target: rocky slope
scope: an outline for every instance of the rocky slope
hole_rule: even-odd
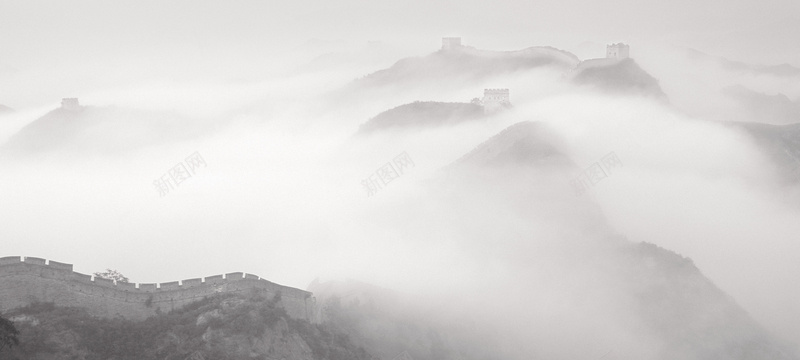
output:
[[[139,322],[119,318],[107,319],[92,317],[83,308],[56,307],[51,304],[39,303],[15,310],[5,315],[15,321],[15,325],[20,332],[20,345],[1,354],[3,359],[14,360],[43,359],[53,360],[68,359],[195,359],[308,359],[365,359],[372,359],[366,351],[353,345],[347,337],[332,325],[315,325],[288,317],[281,307],[277,306],[278,299],[265,299],[256,295],[246,296],[222,295],[205,299],[187,306],[181,310],[155,316]]]
[[[537,333],[537,327],[549,327],[555,333],[563,331],[556,341],[580,332],[583,339],[569,339],[570,346],[587,348],[596,343],[614,343],[615,358],[682,359],[799,359],[792,349],[779,341],[757,323],[730,297],[713,284],[690,260],[666,249],[622,236],[609,226],[600,208],[587,196],[576,196],[570,183],[580,171],[570,159],[557,136],[542,123],[522,122],[510,127],[481,144],[447,169],[446,181],[434,184],[431,193],[447,194],[448,189],[458,189],[448,196],[457,201],[451,208],[438,209],[457,218],[466,216],[496,218],[500,212],[486,199],[502,197],[519,219],[538,231],[529,234],[517,232],[504,236],[498,229],[491,242],[503,247],[510,246],[525,259],[515,274],[518,292],[526,295],[526,302],[534,304],[547,303],[550,296],[556,297],[558,306],[546,311],[527,310],[528,315],[519,318],[520,326],[520,332]],[[546,333],[528,338],[538,353],[552,355],[567,354],[566,348],[546,345],[551,339]],[[481,232],[480,225],[464,224],[460,233],[466,243],[471,235]],[[571,318],[576,313],[582,314],[584,321],[566,325],[551,318]],[[552,227],[558,235],[550,237],[546,235]],[[606,168],[612,174],[620,168]],[[493,288],[482,286],[483,290],[492,292]],[[614,327],[614,331],[604,330],[604,326]]]

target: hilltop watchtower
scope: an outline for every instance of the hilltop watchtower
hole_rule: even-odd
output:
[[[62,98],[61,104],[61,108],[65,110],[72,111],[76,111],[81,110],[82,107],[81,107],[79,103],[78,98]]]
[[[483,105],[485,111],[491,111],[502,107],[506,107],[510,105],[509,89],[484,89],[484,95],[481,101]]]
[[[454,50],[460,48],[462,45],[461,41],[461,37],[443,37],[442,40],[442,50]]]
[[[622,59],[629,58],[629,45],[622,43],[617,43],[613,44],[607,45],[607,51],[606,58],[615,58]]]

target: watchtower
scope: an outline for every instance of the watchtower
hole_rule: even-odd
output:
[[[606,58],[618,58],[620,59],[629,58],[629,46],[623,43],[617,43],[613,44],[607,45],[607,51]]]
[[[443,37],[442,40],[442,50],[454,50],[459,48],[462,46],[461,41],[461,37]]]
[[[79,103],[78,98],[62,98],[61,104],[61,108],[65,110],[72,111],[76,111],[81,110],[81,107]]]
[[[481,101],[483,105],[485,111],[491,111],[501,107],[505,107],[510,105],[509,89],[484,89],[484,95]]]

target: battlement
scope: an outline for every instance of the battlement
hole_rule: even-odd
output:
[[[489,95],[508,95],[509,93],[509,89],[484,89],[484,96]]]
[[[485,112],[491,112],[501,108],[510,106],[510,94],[509,89],[484,89],[484,95],[480,102],[483,106]]]
[[[454,50],[462,47],[461,38],[462,37],[443,37],[442,40],[442,50]]]
[[[496,110],[509,107],[511,105],[510,100],[510,93],[509,89],[484,89],[484,93],[483,97],[479,100],[474,98],[473,102],[479,103],[483,107],[484,113],[494,112]]]
[[[607,49],[606,58],[616,58],[620,59],[629,58],[629,45],[622,43],[616,43],[607,45]]]
[[[79,103],[78,98],[62,98],[61,104],[61,108],[65,110],[72,111],[77,111],[82,109],[82,108]]]
[[[74,272],[73,265],[40,258],[31,257],[10,256],[0,258],[0,312],[26,305],[34,301],[52,302],[60,306],[76,306],[88,308],[94,315],[111,317],[118,316],[134,319],[141,319],[155,314],[158,310],[165,311],[176,309],[207,296],[223,293],[241,293],[247,291],[255,291],[268,295],[281,294],[281,302],[290,316],[313,321],[318,318],[315,300],[310,292],[273,283],[256,275],[239,272],[162,283],[121,283],[106,279]]]

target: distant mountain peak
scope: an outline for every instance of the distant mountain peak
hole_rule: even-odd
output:
[[[794,66],[787,63],[772,65],[751,64],[744,62],[731,60],[721,56],[714,56],[692,48],[685,48],[684,50],[687,57],[691,59],[707,60],[715,62],[724,68],[728,70],[740,72],[745,72],[783,77],[789,77],[800,76],[800,68]]]
[[[477,49],[473,47],[461,45],[453,48],[437,51],[423,57],[403,58],[390,67],[370,74],[360,79],[356,83],[361,85],[376,86],[393,85],[410,81],[439,81],[443,79],[466,77],[476,79],[517,71],[549,66],[567,70],[573,68],[579,63],[579,59],[574,54],[551,47],[543,46],[537,46],[514,51],[494,51]]]
[[[423,101],[417,101],[412,103],[404,104],[385,111],[371,118],[359,127],[359,133],[364,134],[384,130],[432,127],[480,119],[484,117],[484,111],[480,104],[466,103]]]
[[[535,166],[540,165],[570,165],[574,164],[561,150],[558,139],[543,122],[523,121],[510,126],[479,145],[474,149],[457,160],[450,166],[462,166],[466,165],[479,166],[489,166],[502,165],[510,163]]]
[[[570,76],[573,82],[583,85],[591,85],[606,91],[618,93],[634,93],[662,98],[666,99],[666,95],[661,88],[657,79],[648,73],[643,69],[631,58],[615,58],[592,59],[581,62],[575,69]]]
[[[31,154],[65,150],[89,153],[108,154],[122,152],[154,144],[182,140],[198,136],[209,129],[208,125],[192,121],[182,116],[171,113],[147,111],[111,106],[105,107],[81,106],[78,102],[66,99],[62,106],[51,111],[30,123],[11,136],[7,142],[0,145],[1,150]]]

